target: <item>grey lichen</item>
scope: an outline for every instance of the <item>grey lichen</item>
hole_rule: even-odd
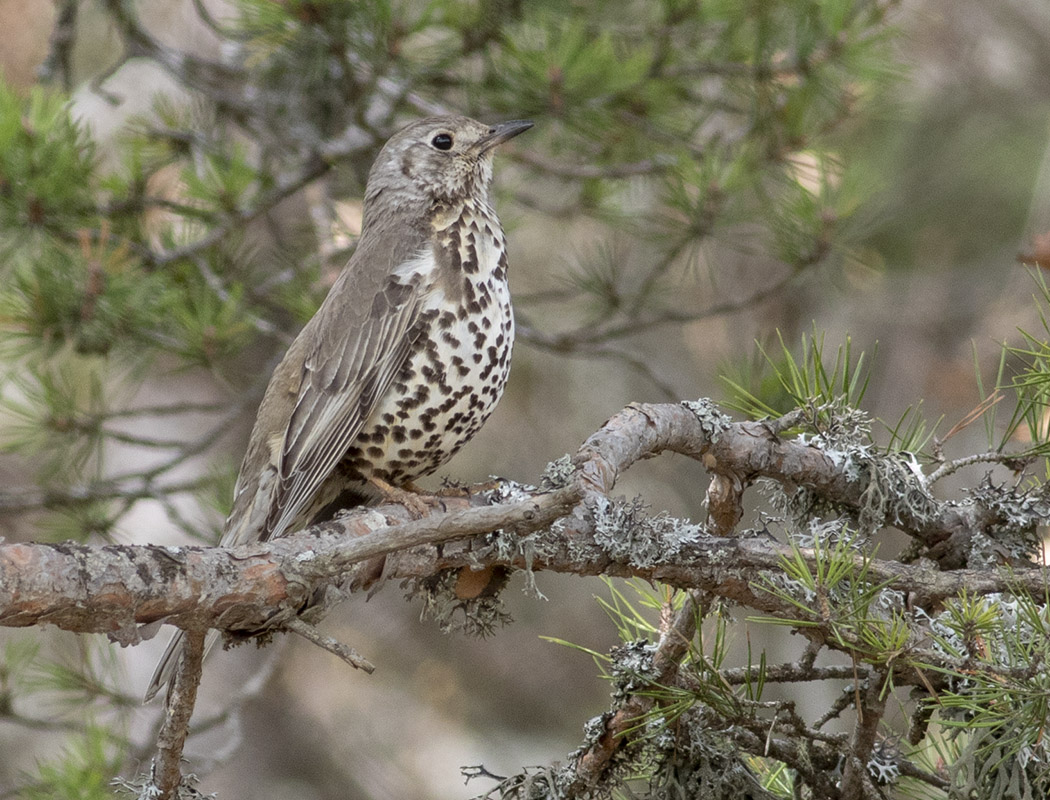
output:
[[[897,525],[921,525],[935,519],[940,510],[939,504],[930,494],[915,456],[910,453],[897,452],[878,455],[869,455],[861,465],[867,477],[867,485],[861,496],[861,506],[858,515],[858,524],[862,532],[870,534],[886,523]]]
[[[873,747],[866,765],[868,772],[879,785],[893,784],[899,779],[901,754],[898,741],[890,739],[880,739]]]
[[[662,514],[654,516],[648,516],[648,506],[638,498],[633,499],[597,497],[588,509],[593,520],[594,542],[605,551],[612,560],[638,567],[645,568],[673,560],[685,545],[697,542],[704,534],[703,527]]]
[[[738,749],[730,739],[711,727],[712,720],[698,707],[680,717],[674,727],[675,740],[672,746],[654,748],[651,756],[655,764],[650,780],[649,795],[654,798],[703,798],[707,800],[737,800],[748,797],[763,798],[773,796],[762,790],[760,782],[738,755]]]
[[[840,516],[826,520],[812,518],[804,521],[802,527],[789,529],[788,534],[791,541],[801,547],[810,548],[829,548],[844,540],[854,541],[856,537],[854,529],[850,527],[851,520],[844,516]]]
[[[562,787],[566,785],[570,779],[565,769],[555,765],[550,767],[538,767],[526,768],[520,773],[504,778],[493,775],[482,767],[465,767],[460,769],[468,782],[474,779],[486,777],[497,778],[499,782],[496,786],[477,796],[476,800],[554,800],[564,796]]]
[[[614,679],[612,698],[622,700],[642,689],[649,687],[656,676],[653,665],[653,661],[657,646],[646,640],[634,640],[612,648],[610,654],[612,659],[610,669]]]
[[[803,486],[785,486],[771,481],[763,482],[764,490],[775,508],[800,528],[806,527],[815,519],[828,519],[849,515],[862,542],[885,525],[921,525],[936,518],[941,507],[929,492],[923,472],[914,454],[902,451],[884,452],[874,445],[871,436],[871,419],[863,412],[849,407],[825,406],[814,411],[816,433],[798,436],[799,443],[820,450],[823,456],[851,482],[864,485],[856,508],[838,505]]]
[[[1026,492],[1012,487],[994,484],[987,475],[980,485],[969,492],[969,502],[992,512],[998,522],[987,531],[975,533],[970,542],[969,565],[972,569],[1041,558],[1041,538],[1037,532],[1037,527],[1050,521],[1050,484],[1043,484]]]
[[[501,561],[510,562],[521,559],[525,564],[523,572],[525,582],[524,591],[531,596],[541,599],[546,599],[536,584],[533,563],[538,558],[546,558],[554,555],[550,538],[541,531],[523,535],[511,530],[498,529],[487,535],[481,544],[475,547],[470,553],[479,567],[483,560],[492,556]],[[487,500],[492,504],[507,502],[526,502],[532,499],[537,490],[535,486],[506,480],[499,480],[497,486],[489,492]]]
[[[433,619],[444,633],[459,631],[472,635],[483,637],[491,635],[498,629],[512,621],[498,594],[468,599],[457,597],[456,590],[458,570],[445,570],[433,576],[408,582],[405,593],[409,599],[418,598],[422,601],[421,619]]]
[[[717,442],[723,433],[730,429],[733,423],[732,418],[720,410],[716,404],[709,398],[700,398],[694,401],[682,401],[682,405],[694,414],[699,422],[702,432],[711,443]]]
[[[551,491],[568,485],[576,471],[570,456],[567,454],[547,464],[541,477],[540,486],[541,491]]]
[[[506,479],[490,476],[490,478],[495,484],[494,488],[488,491],[486,497],[489,503],[493,505],[502,503],[521,502],[526,502],[532,499],[537,490],[535,486]]]
[[[130,780],[122,777],[115,778],[110,784],[117,790],[116,795],[133,797],[137,800],[155,800],[161,796],[160,790],[151,778],[142,777]],[[175,792],[175,800],[213,800],[218,796],[213,793],[205,795],[196,788],[200,780],[196,774],[188,773],[183,775],[180,783]]]

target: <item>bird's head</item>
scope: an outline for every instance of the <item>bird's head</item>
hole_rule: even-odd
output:
[[[369,174],[365,206],[378,202],[395,205],[424,203],[427,207],[454,205],[472,197],[479,200],[486,200],[491,179],[493,148],[532,127],[533,122],[520,120],[488,125],[460,116],[439,116],[422,119],[407,126],[394,135],[382,149]]]

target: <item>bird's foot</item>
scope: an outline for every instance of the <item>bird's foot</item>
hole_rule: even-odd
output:
[[[433,510],[443,510],[443,505],[438,497],[424,492],[409,481],[402,487],[397,487],[382,479],[373,476],[367,480],[381,493],[385,501],[401,505],[407,509],[414,519],[419,519],[425,517]]]
[[[446,479],[440,488],[432,496],[445,497],[470,498],[479,495],[498,489],[503,480],[494,478],[494,479],[481,483],[468,485],[450,481]]]

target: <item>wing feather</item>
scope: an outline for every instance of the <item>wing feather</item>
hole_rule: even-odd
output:
[[[418,280],[407,284],[393,282],[375,296],[367,322],[351,331],[322,328],[316,346],[305,361],[300,389],[289,423],[278,465],[277,481],[263,532],[264,539],[282,535],[309,503],[322,484],[335,468],[359,433],[381,397],[407,359],[412,347],[412,331],[418,319],[425,293]]]

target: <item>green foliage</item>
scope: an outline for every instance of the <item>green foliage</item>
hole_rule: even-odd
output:
[[[36,248],[31,257],[17,259],[7,292],[0,296],[0,318],[23,344],[23,352],[42,347],[55,351],[67,344],[82,355],[104,355],[117,347],[125,358],[134,358],[158,331],[158,319],[163,317],[163,285],[159,277],[148,274],[129,255],[126,243],[115,247],[108,242],[92,243],[83,230],[79,248],[68,247],[52,241]]]
[[[111,782],[119,770],[123,759],[123,754],[114,750],[109,741],[107,729],[91,725],[83,734],[66,747],[62,756],[41,764],[31,782],[24,787],[20,796],[26,800],[111,800],[113,793]]]
[[[202,285],[194,285],[185,293],[183,306],[173,309],[172,322],[179,345],[179,354],[188,365],[210,366],[223,359],[240,353],[251,340],[255,329],[246,313],[242,290],[237,289],[225,296],[221,296]]]
[[[60,754],[42,761],[32,775],[28,775],[17,796],[31,800],[87,800],[112,797],[111,781],[123,768],[129,743],[121,732],[127,725],[127,711],[138,704],[112,686],[113,675],[118,674],[117,660],[107,643],[85,636],[77,651],[56,657],[43,655],[39,643],[18,639],[6,643],[0,663],[0,720],[50,731],[55,739],[63,742]],[[32,709],[40,717],[30,716],[22,709]]]
[[[108,405],[103,379],[104,368],[97,359],[82,359],[67,353],[64,357],[54,356],[44,361],[26,361],[10,373],[0,395],[0,405],[6,417],[0,444],[5,450],[30,456],[39,461],[41,478],[46,482],[70,480],[98,470],[104,436],[101,424]]]
[[[70,116],[66,97],[36,86],[24,100],[0,81],[0,229],[7,233],[21,231],[14,241],[9,240],[1,252],[9,252],[13,245],[32,240],[43,232],[75,228],[91,219],[94,208],[91,191],[94,181],[95,162],[92,144],[83,130]]]
[[[1022,345],[1004,345],[1004,364],[1007,357],[1014,359],[1019,366],[1009,380],[1003,380],[1004,367],[1000,365],[999,378],[1000,391],[1010,391],[1016,395],[1016,404],[999,440],[998,449],[1003,450],[1011,440],[1021,439],[1032,443],[1022,456],[1047,459],[1050,455],[1050,357],[1050,290],[1041,273],[1035,273],[1036,291],[1035,300],[1039,307],[1040,333],[1020,332],[1024,340]]]
[[[922,414],[922,401],[906,409],[895,422],[883,423],[887,437],[883,443],[866,434],[857,439],[874,452],[896,453],[931,462],[944,462],[943,445],[957,433],[979,420],[985,428],[990,452],[979,461],[999,461],[1019,473],[1039,459],[1047,466],[1043,474],[1050,475],[1050,347],[1050,327],[1045,310],[1050,304],[1050,292],[1040,274],[1035,276],[1042,331],[1038,334],[1021,331],[1024,345],[1002,345],[994,389],[986,391],[981,374],[981,364],[975,359],[975,383],[982,400],[973,410],[943,435],[937,436],[944,417],[932,423]],[[850,336],[836,350],[833,360],[827,356],[825,336],[815,330],[810,336],[802,335],[798,356],[786,343],[782,334],[777,332],[781,352],[774,355],[759,343],[757,356],[749,362],[724,365],[720,377],[728,392],[725,404],[756,419],[781,416],[796,408],[805,408],[812,413],[806,424],[819,434],[842,423],[843,416],[860,407],[872,374],[865,352],[854,357]],[[1005,423],[999,417],[1003,405],[1011,409]],[[945,471],[954,471],[959,465],[948,464]]]
[[[1045,597],[1039,604],[1023,592],[1008,598],[981,597],[964,593],[946,604],[945,612],[938,616],[934,636],[938,649],[964,668],[927,666],[931,670],[946,672],[952,679],[952,688],[928,700],[939,713],[945,726],[971,732],[986,729],[993,735],[983,737],[978,753],[985,756],[989,750],[999,751],[1001,755],[1026,753],[1040,771],[1042,782],[1050,781],[1050,755],[1046,750],[1042,731],[1050,711],[1050,682],[1045,667],[1050,661],[1050,612]]]
[[[811,560],[793,543],[791,556],[781,557],[782,573],[764,579],[755,588],[770,594],[799,612],[788,617],[753,617],[755,621],[766,622],[798,628],[819,628],[834,641],[837,647],[850,653],[858,660],[885,667],[890,665],[907,650],[912,638],[912,628],[893,594],[883,594],[891,580],[876,582],[869,575],[869,554],[859,554],[850,538],[843,537],[829,544],[815,540]]]
[[[761,345],[757,345],[767,369],[754,368],[736,378],[724,374],[722,378],[730,393],[725,405],[741,411],[754,418],[781,416],[797,408],[812,408],[818,415],[836,409],[855,408],[860,405],[871,377],[863,351],[854,359],[851,339],[847,337],[845,343],[838,348],[833,363],[825,358],[825,335],[815,330],[810,336],[801,336],[801,353],[796,357],[778,330],[780,353],[774,357]]]

